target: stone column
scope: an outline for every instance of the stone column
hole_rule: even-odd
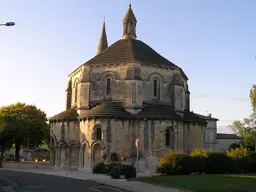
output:
[[[178,122],[176,122],[173,124],[174,126],[173,130],[174,128],[175,137],[174,147],[173,151],[178,151],[178,143],[179,139],[178,136],[179,138],[178,127]]]
[[[80,145],[76,146],[76,168],[79,168],[80,164],[80,146],[78,146]]]
[[[183,153],[184,153],[184,148],[183,145],[184,147],[183,142],[184,138],[183,129],[183,125],[184,127],[183,123],[179,122],[178,125],[178,138],[179,136],[178,141],[178,152]]]
[[[143,138],[144,142],[144,153],[145,167],[149,167],[148,157],[149,155],[149,123],[146,119],[144,122]]]
[[[83,168],[82,161],[82,157],[83,153],[82,155],[83,145],[81,145],[79,149],[78,163],[78,168],[81,169]]]
[[[90,168],[90,170],[93,166],[92,152],[92,150],[89,150],[88,153],[88,168]]]
[[[59,147],[56,147],[55,160],[55,166],[53,167],[57,167],[55,168],[59,167],[60,163],[59,165]]]
[[[70,158],[70,150],[71,152],[70,147],[67,147],[66,150],[66,156],[65,163],[64,167],[66,168],[70,168],[71,163]]]
[[[50,162],[53,167],[56,163],[56,147],[52,147],[50,151]]]
[[[107,135],[107,129],[105,128],[104,127],[102,131],[103,133],[103,143],[106,144],[107,142],[107,137],[108,133]]]

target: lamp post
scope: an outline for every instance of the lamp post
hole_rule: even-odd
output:
[[[8,27],[16,25],[15,24],[15,22],[7,22],[3,24],[1,23],[0,22],[0,26],[8,26]]]

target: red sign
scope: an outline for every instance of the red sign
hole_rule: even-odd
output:
[[[136,139],[135,144],[135,145],[138,150],[139,146],[139,139]]]

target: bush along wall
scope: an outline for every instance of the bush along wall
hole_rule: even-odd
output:
[[[127,178],[125,179],[134,178],[136,177],[136,170],[134,166],[125,164],[118,163],[104,164],[103,162],[95,165],[92,170],[93,172],[93,174],[104,174],[109,175],[114,179],[119,179],[122,177]]]
[[[214,152],[208,152],[205,150],[199,149],[195,149],[190,155],[180,154],[182,153],[172,152],[168,153],[161,158],[157,165],[157,172],[162,174],[175,175],[201,174],[203,173],[208,174],[214,174],[237,173],[249,173],[256,172],[256,152],[250,152],[244,148],[239,149],[232,149],[226,153]]]

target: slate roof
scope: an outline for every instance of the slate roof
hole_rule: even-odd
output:
[[[145,43],[139,40],[131,39],[121,39],[116,42],[100,53],[85,63],[84,65],[100,65],[123,64],[127,64],[135,62],[135,61],[143,63],[143,64],[156,66],[163,67],[167,67],[173,69],[177,69],[181,71],[181,73],[185,79],[189,79],[188,78],[185,74],[182,69],[162,56]]]
[[[235,134],[232,134],[218,133],[217,135],[217,139],[243,139]]]

